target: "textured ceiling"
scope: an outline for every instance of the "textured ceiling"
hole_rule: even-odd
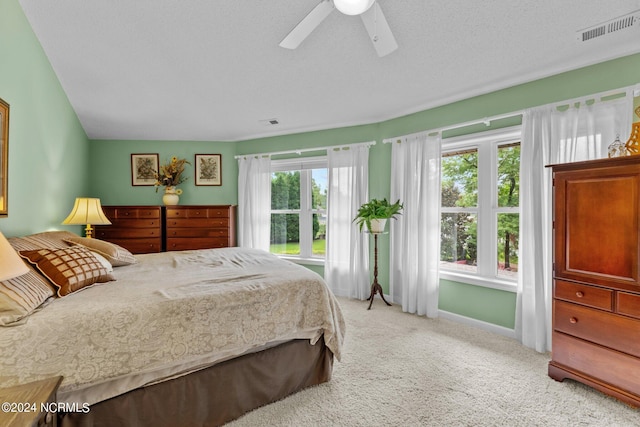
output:
[[[360,18],[343,15],[336,10],[294,51],[277,46],[284,37],[320,0],[19,0],[87,134],[91,139],[126,139],[227,141],[377,122],[640,51],[640,26],[586,42],[577,41],[577,31],[640,9],[640,0],[447,0],[378,0],[400,48],[383,58],[377,56]],[[266,127],[260,120],[277,118],[280,124]]]

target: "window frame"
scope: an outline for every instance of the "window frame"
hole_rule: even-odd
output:
[[[502,213],[517,213],[521,215],[520,207],[502,207],[498,206],[497,180],[498,176],[498,147],[515,143],[522,143],[522,127],[519,125],[506,128],[442,139],[441,157],[445,157],[449,153],[474,149],[478,152],[478,193],[477,206],[470,208],[441,208],[441,213],[454,212],[476,213],[477,229],[477,272],[464,272],[440,268],[440,278],[468,284],[509,291],[516,291],[518,278],[511,279],[497,274],[498,256],[497,252],[498,244],[498,227],[497,223],[498,215]]]
[[[324,265],[325,260],[325,256],[314,255],[312,246],[313,244],[312,234],[313,228],[313,214],[327,214],[327,209],[315,209],[311,206],[312,202],[312,171],[315,169],[328,169],[328,164],[327,156],[318,156],[299,158],[281,159],[271,160],[271,173],[278,172],[300,171],[300,209],[271,209],[270,214],[299,214],[300,251],[300,255],[293,255],[273,254],[279,257],[285,259],[295,262],[308,265]]]

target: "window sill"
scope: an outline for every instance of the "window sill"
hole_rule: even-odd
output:
[[[440,270],[440,279],[443,279],[468,284],[494,289],[511,292],[517,292],[517,282],[498,278],[490,279],[462,273],[449,271]]]
[[[316,258],[306,258],[296,257],[277,255],[279,258],[296,263],[297,264],[307,265],[311,265],[324,266],[325,262],[325,260],[324,259]]]

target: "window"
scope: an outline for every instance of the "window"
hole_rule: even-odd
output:
[[[487,284],[503,282],[514,282],[517,278],[519,238],[519,203],[520,129],[509,129],[453,138],[443,141],[441,199],[441,269],[445,278],[449,272],[456,280],[480,284]]]
[[[323,259],[325,254],[326,214],[327,190],[327,164],[326,157],[314,157],[305,159],[277,160],[272,161],[272,174],[270,251],[275,254],[283,256],[305,259]]]

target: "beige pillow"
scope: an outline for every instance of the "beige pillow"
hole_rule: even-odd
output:
[[[52,285],[43,277],[30,267],[28,273],[18,277],[0,282],[0,325],[5,326],[10,325],[24,318],[33,312],[49,298],[55,295],[55,291]]]
[[[108,274],[113,272],[113,267],[111,263],[104,257],[98,253],[94,251],[92,251],[93,256],[97,258],[106,270]]]
[[[8,239],[10,243],[17,251],[24,250],[30,250],[44,248],[65,248],[69,246],[63,239],[75,237],[78,235],[68,231],[50,231],[19,237],[13,237]]]
[[[57,294],[62,297],[96,283],[101,283],[116,280],[107,271],[100,261],[88,249],[81,246],[75,246],[62,249],[43,249],[20,251],[19,254],[37,267],[58,289]]]
[[[114,267],[128,265],[137,263],[136,259],[130,251],[116,244],[97,239],[80,237],[74,236],[76,237],[65,238],[64,241],[72,245],[81,245],[105,257]]]

